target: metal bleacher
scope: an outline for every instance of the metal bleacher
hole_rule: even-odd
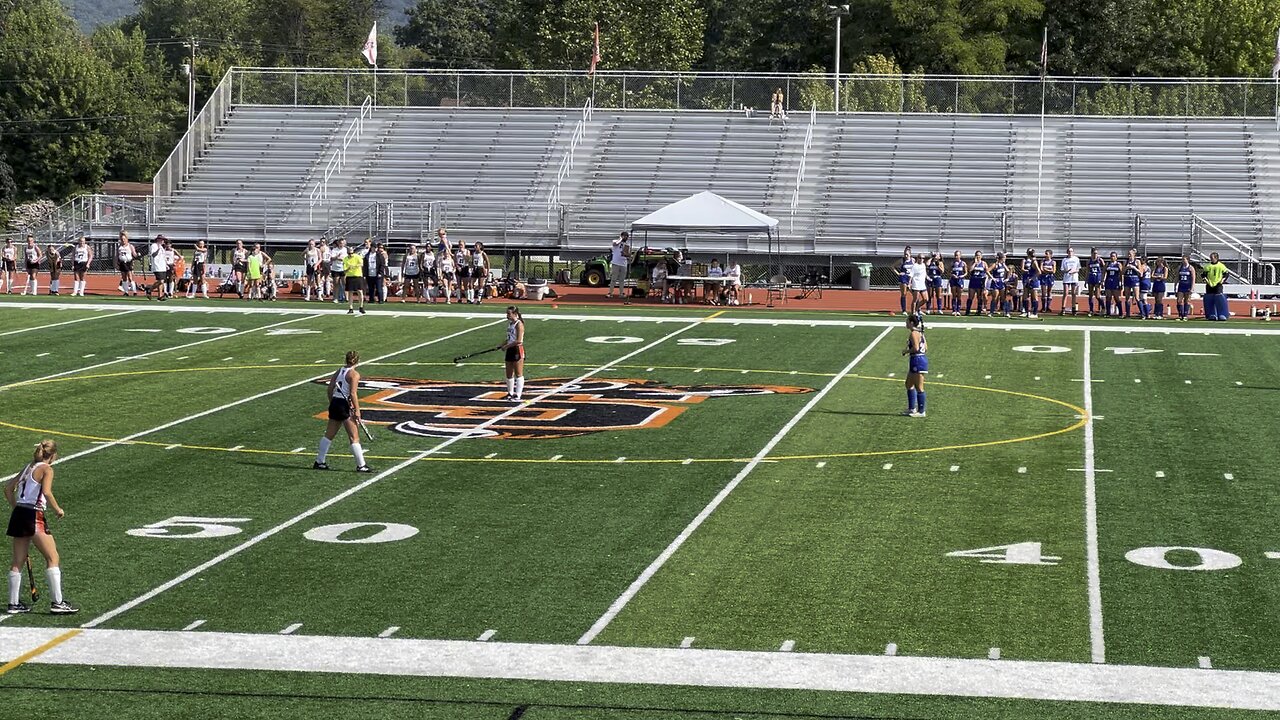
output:
[[[749,117],[739,114],[681,114],[644,112],[596,114],[594,151],[581,176],[562,199],[574,208],[566,228],[570,246],[609,237],[631,220],[706,189],[770,215],[789,207],[794,172],[804,138],[804,124],[788,124],[760,115]],[[739,249],[740,240],[729,237],[689,238],[691,247],[706,243]]]
[[[1280,134],[1267,123],[1240,119],[1051,118],[1044,124],[1035,116],[893,114],[814,115],[811,148],[804,150],[811,117],[795,114],[785,124],[757,113],[599,110],[574,129],[581,112],[561,109],[377,108],[363,120],[363,134],[347,146],[345,167],[328,179],[326,200],[317,204],[312,190],[359,111],[353,108],[236,105],[227,114],[173,194],[156,198],[153,226],[194,237],[270,237],[292,239],[317,235],[374,202],[394,205],[389,236],[409,240],[445,224],[462,239],[565,249],[598,247],[629,222],[668,203],[707,189],[783,220],[780,251],[840,255],[897,254],[905,243],[927,248],[988,248],[995,244],[1122,245],[1137,241],[1162,253],[1182,250],[1195,233],[1195,215],[1265,255],[1280,249],[1266,244],[1268,211],[1280,201],[1268,180],[1280,173]],[[682,239],[699,251],[764,252],[763,240],[713,235]],[[570,136],[580,145],[569,158]]]

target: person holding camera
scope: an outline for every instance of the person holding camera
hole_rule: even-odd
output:
[[[611,276],[609,290],[606,297],[611,298],[615,287],[618,289],[620,298],[627,302],[625,282],[627,276],[631,250],[629,243],[629,233],[623,230],[618,237],[612,241],[610,266]]]

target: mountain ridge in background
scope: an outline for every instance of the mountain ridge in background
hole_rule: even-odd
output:
[[[115,22],[134,13],[136,9],[135,0],[62,0],[63,4],[68,7],[79,25],[86,32],[90,32],[98,26]],[[389,33],[392,26],[404,23],[406,9],[414,5],[416,0],[385,0],[387,9],[383,19],[389,26],[380,31]]]

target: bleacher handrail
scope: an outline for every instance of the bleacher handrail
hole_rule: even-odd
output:
[[[235,73],[229,70],[212,92],[206,103],[153,178],[152,198],[166,197],[173,194],[188,178],[201,151],[209,144],[217,130],[232,109],[232,90],[235,80]]]
[[[456,69],[381,69],[375,78],[369,73],[345,68],[231,68],[236,105],[350,107],[353,95],[369,94],[376,81],[381,107],[573,108],[591,96],[595,108],[724,112],[766,107],[776,87],[784,88],[784,108],[789,111],[817,101],[820,113],[834,112],[830,92],[835,76],[827,73],[743,73],[680,71],[598,71],[593,77],[584,71]],[[1270,79],[1233,77],[1229,78],[1079,77],[1047,76],[866,74],[854,73],[839,76],[847,108],[862,112],[968,115],[1041,115],[1040,88],[1045,88],[1044,114],[1054,116],[1105,117],[1172,117],[1273,118],[1275,85]],[[317,76],[331,76],[336,82],[310,82]]]
[[[794,222],[799,203],[801,188],[805,178],[807,159],[808,153],[812,145],[814,130],[817,120],[817,107],[816,102],[811,106],[810,121],[807,127],[796,175],[795,185],[790,203],[789,231],[794,232]]]
[[[327,203],[329,181],[345,168],[347,160],[347,153],[351,144],[362,139],[365,120],[372,118],[373,102],[371,96],[366,96],[356,116],[348,125],[339,144],[330,154],[320,179],[316,181],[308,195],[308,219],[312,222],[315,208]]]
[[[561,206],[561,190],[563,182],[572,170],[574,166],[576,153],[586,134],[587,127],[592,117],[593,111],[592,99],[588,98],[583,106],[581,115],[575,126],[570,138],[570,142],[557,172],[556,179],[549,193],[546,212],[546,223],[549,228],[553,225],[553,215]]]

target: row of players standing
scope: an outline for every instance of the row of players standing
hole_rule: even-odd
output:
[[[1053,312],[1055,283],[1061,270],[1059,315],[1078,315],[1082,269],[1089,316],[1132,317],[1135,309],[1141,319],[1164,319],[1164,301],[1170,280],[1174,282],[1178,320],[1187,320],[1191,315],[1191,296],[1197,272],[1187,256],[1183,256],[1179,267],[1171,269],[1163,258],[1139,258],[1132,248],[1124,259],[1114,252],[1104,259],[1095,247],[1083,263],[1070,247],[1060,263],[1049,249],[1039,256],[1030,248],[1020,262],[997,251],[994,261],[987,261],[979,250],[969,262],[958,249],[948,265],[940,253],[913,255],[908,245],[900,262],[895,266],[901,287],[900,309],[904,312],[963,314],[968,315],[977,314],[1010,316],[1015,309],[1021,317],[1037,318],[1040,312]]]
[[[39,247],[32,235],[28,235],[20,253],[17,245],[9,238],[0,249],[0,287],[8,294],[13,294],[20,256],[26,279],[19,295],[37,295],[39,291],[39,274],[47,262],[47,272],[50,276],[49,291],[50,295],[59,295],[64,259],[58,246],[51,244],[44,248]],[[75,276],[72,295],[83,295],[86,274],[92,257],[92,250],[87,243],[87,239],[82,237],[72,248],[70,255],[72,260],[72,269]]]
[[[442,228],[438,230],[435,244],[409,244],[400,264],[403,283],[401,298],[414,297],[419,302],[445,300],[447,305],[455,299],[459,302],[478,303],[482,301],[486,282],[490,275],[490,261],[482,243],[478,242],[470,249],[461,244],[455,247],[450,243],[446,231]],[[336,303],[344,301],[344,290],[349,290],[354,271],[347,261],[350,256],[362,257],[360,271],[366,280],[369,297],[375,302],[386,302],[391,262],[384,245],[366,240],[363,245],[349,249],[345,240],[340,239],[332,247],[326,241],[309,241],[304,254],[305,277],[302,286],[305,300],[325,300],[327,294]],[[333,283],[333,275],[346,275],[347,282]]]

